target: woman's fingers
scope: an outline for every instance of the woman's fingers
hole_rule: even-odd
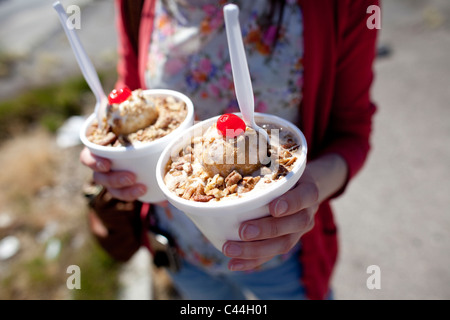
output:
[[[250,241],[274,238],[293,233],[301,232],[302,234],[310,230],[314,222],[312,213],[314,208],[313,206],[312,210],[306,209],[300,211],[294,214],[276,218],[271,216],[245,222],[241,224],[239,232],[240,238],[244,241]]]
[[[304,212],[281,218],[275,218],[271,217],[260,219],[265,221],[254,220],[248,224],[244,223],[241,228],[241,237],[245,234],[246,228],[257,227],[259,232],[257,237],[249,241],[227,241],[222,248],[222,252],[227,256],[232,258],[228,264],[228,268],[233,271],[242,271],[254,269],[278,255],[287,253],[296,245],[303,234],[312,229],[314,222],[311,214],[304,210]],[[281,224],[276,220],[284,220]],[[271,224],[273,227],[266,227]],[[298,229],[301,231],[294,232]],[[298,216],[298,218],[293,217]]]
[[[134,201],[146,193],[147,189],[145,185],[136,183],[136,177],[134,173],[127,171],[111,171],[111,162],[107,159],[93,155],[86,147],[80,152],[80,162],[94,171],[93,178],[94,182],[107,188],[109,192],[114,197],[120,200],[127,201]]]
[[[112,195],[114,197],[121,200],[128,201],[133,201],[145,194],[147,190],[145,185],[136,183],[136,178],[134,174],[130,172],[124,171],[110,171],[112,172],[104,173],[94,172],[94,181],[98,184],[105,186]]]
[[[80,162],[91,169],[96,172],[108,172],[111,168],[111,162],[107,159],[93,155],[86,147],[81,151],[80,156]]]
[[[319,192],[318,188],[316,184],[311,182],[300,182],[297,187],[287,192],[283,195],[269,204],[269,208],[271,215],[275,217],[279,217],[289,215],[297,212],[301,210],[312,206],[316,204],[319,198]]]
[[[277,255],[289,252],[299,240],[301,233],[297,233],[295,234],[290,234],[275,238],[264,240],[247,242],[231,241],[227,241],[224,245],[222,250],[225,255],[232,258],[249,259],[269,259]]]
[[[130,187],[120,188],[121,189],[112,188],[108,188],[108,190],[114,198],[125,201],[133,201],[142,196],[146,193],[146,186],[141,184],[137,184]]]
[[[231,259],[228,264],[228,266],[229,270],[234,271],[241,271],[252,270],[256,268],[266,262],[273,258],[271,257],[267,257],[269,258],[251,259]]]
[[[136,183],[136,178],[134,174],[130,172],[126,171],[111,171],[106,173],[94,172],[93,177],[94,181],[98,184],[102,185],[108,188],[119,188],[130,187]]]
[[[314,216],[319,204],[313,202],[311,206],[292,214],[288,214],[284,216],[276,217],[271,216],[253,220],[247,221],[241,224],[239,232],[242,241],[227,241],[222,248],[223,253],[227,256],[232,258],[228,266],[230,270],[237,271],[251,270],[273,258],[274,256],[287,253],[297,244],[301,236],[312,229],[314,225]]]

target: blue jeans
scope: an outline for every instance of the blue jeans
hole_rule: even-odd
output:
[[[173,281],[175,287],[184,299],[200,300],[243,300],[253,296],[258,299],[265,300],[297,300],[306,299],[305,292],[300,280],[301,274],[301,266],[297,254],[293,254],[291,257],[278,266],[272,268],[259,271],[247,272],[231,272],[215,274],[211,274],[206,270],[183,261],[182,267],[180,271],[176,273],[169,273]]]

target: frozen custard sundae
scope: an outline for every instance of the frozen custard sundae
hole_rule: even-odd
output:
[[[166,167],[164,181],[169,190],[184,199],[200,202],[219,201],[243,197],[251,191],[262,190],[288,174],[295,164],[299,153],[299,143],[290,131],[272,124],[260,124],[269,134],[270,143],[253,129],[247,126],[241,118],[233,114],[227,114],[219,117],[217,121],[207,128],[203,134],[193,137],[190,144],[181,150],[176,157],[172,157]]]
[[[98,123],[93,123],[87,135],[88,140],[96,144],[106,146],[123,146],[152,141],[165,136],[178,127],[185,120],[187,113],[187,108],[184,102],[172,96],[159,96],[146,94],[146,91],[139,89],[132,91],[125,87],[111,92],[108,98],[109,104],[106,110],[106,118],[104,122],[103,128],[99,128]]]
[[[162,152],[169,142],[173,140],[184,130],[192,126],[194,121],[194,107],[192,101],[182,93],[173,90],[163,89],[136,90],[132,91],[127,88],[111,91],[108,103],[100,126],[97,120],[97,114],[93,113],[87,118],[80,131],[80,139],[90,152],[97,156],[106,158],[111,161],[111,170],[130,171],[136,175],[136,181],[148,186],[147,192],[138,199],[144,202],[154,203],[164,201],[165,197],[161,190],[155,187],[157,184],[155,172],[157,162]]]
[[[228,176],[235,169],[240,175],[249,175],[261,167],[263,163],[267,164],[270,161],[267,156],[267,141],[252,128],[246,126],[243,120],[234,114],[226,114],[218,118],[217,123],[208,128],[202,138],[202,150],[200,160],[204,170],[211,176],[218,174],[224,177]]]

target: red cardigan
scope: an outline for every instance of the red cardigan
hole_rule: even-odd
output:
[[[324,153],[338,153],[346,160],[349,171],[347,182],[354,177],[364,164],[370,148],[370,136],[375,106],[370,99],[370,90],[373,79],[372,65],[375,57],[377,31],[368,29],[365,23],[370,16],[366,11],[370,5],[380,5],[378,0],[298,0],[302,10],[304,29],[304,71],[303,98],[300,107],[300,121],[299,126],[307,140],[310,160]],[[322,299],[326,297],[337,258],[338,248],[337,230],[328,200],[322,203],[315,215],[315,227],[301,238],[302,246],[300,258],[303,267],[301,279],[309,299]],[[118,86],[127,84],[131,89],[145,88],[144,74],[146,67],[147,52],[152,32],[155,0],[141,0],[143,4],[140,14],[141,19],[137,24],[126,0],[116,0],[119,41]],[[133,38],[132,26],[134,21],[135,31],[139,30],[138,38]],[[333,196],[335,197],[344,191],[345,187]]]

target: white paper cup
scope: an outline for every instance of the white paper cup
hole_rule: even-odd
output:
[[[191,138],[203,132],[220,117],[215,117],[198,123],[184,131],[177,140],[171,142],[163,151],[157,164],[156,177],[159,186],[169,202],[188,216],[220,252],[224,243],[228,240],[240,240],[239,233],[240,224],[245,221],[260,218],[269,215],[269,203],[292,188],[300,178],[306,166],[307,147],[306,140],[302,132],[293,124],[279,117],[267,114],[255,113],[255,119],[257,123],[265,123],[274,124],[290,131],[300,145],[300,153],[293,169],[284,177],[267,187],[261,192],[250,193],[241,198],[231,199],[219,201],[199,202],[183,199],[168,189],[164,182],[164,176],[166,172],[166,166],[172,155],[176,155],[184,147],[189,143]]]
[[[167,135],[154,141],[143,143],[135,146],[119,147],[103,146],[90,142],[85,135],[95,118],[95,113],[88,117],[80,131],[80,138],[83,144],[95,155],[109,159],[112,163],[111,170],[124,170],[133,172],[137,178],[137,182],[147,186],[147,193],[138,199],[144,202],[154,203],[164,201],[165,197],[158,186],[155,174],[156,165],[161,153],[170,142],[175,140],[179,133],[193,125],[194,119],[194,109],[192,101],[185,95],[177,91],[162,89],[143,90],[145,95],[162,96],[172,96],[185,102],[187,109],[187,114],[185,120],[181,123],[179,127]]]

